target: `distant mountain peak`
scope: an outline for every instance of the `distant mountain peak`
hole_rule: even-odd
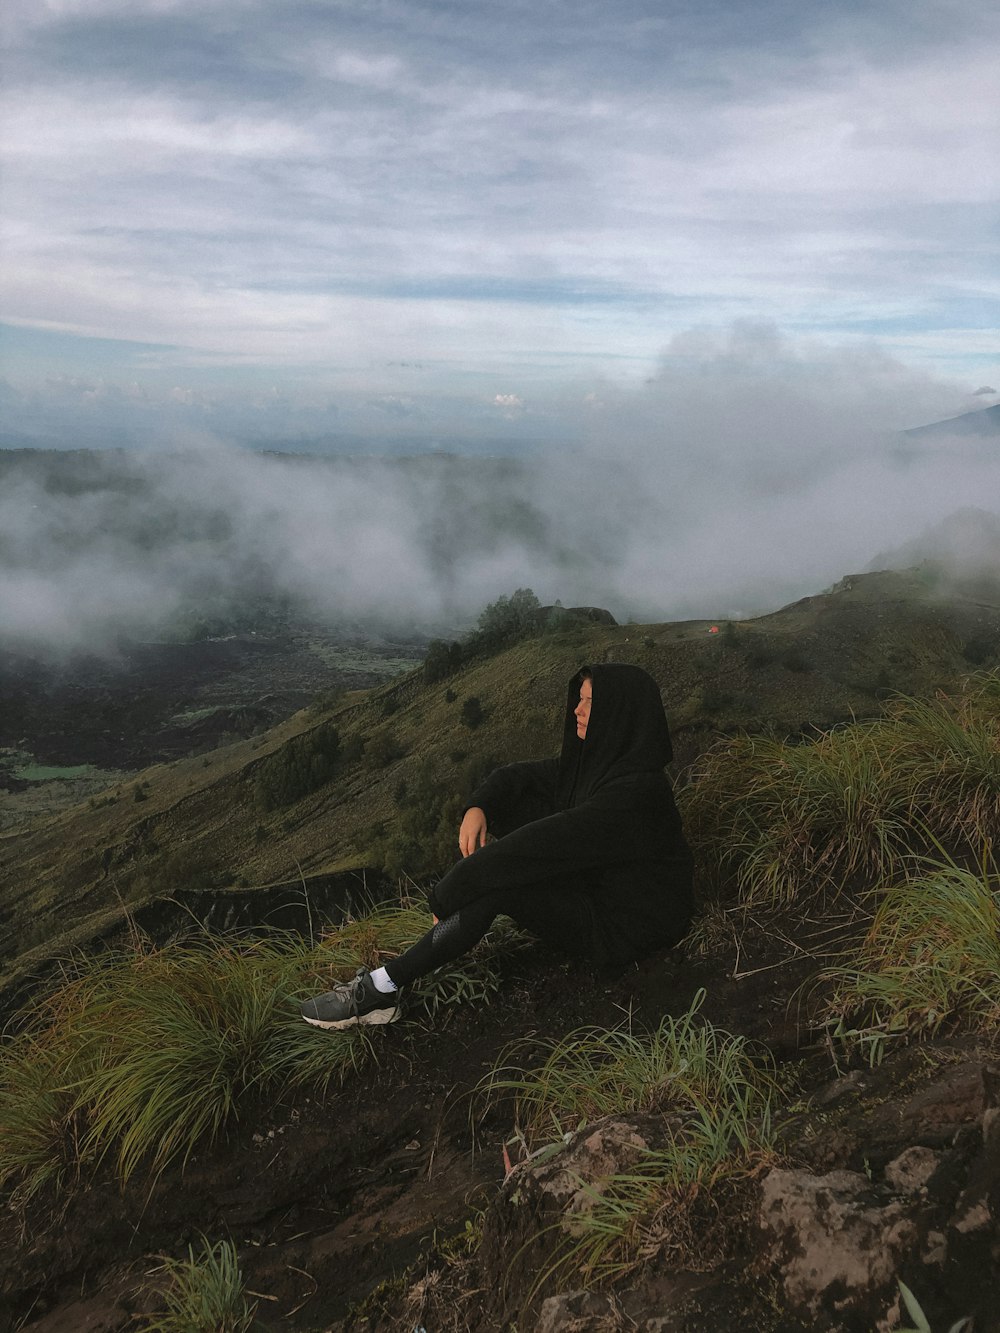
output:
[[[901,433],[910,438],[946,436],[1000,436],[1000,403],[984,408],[964,413],[955,417],[905,430]]]

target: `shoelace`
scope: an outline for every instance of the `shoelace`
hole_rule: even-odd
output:
[[[342,998],[349,1006],[349,1011],[355,1015],[358,1015],[358,994],[362,988],[361,979],[363,975],[363,970],[359,970],[351,981],[338,983],[332,987],[332,992]]]
[[[359,969],[356,974],[352,982],[346,983],[345,990],[349,992],[349,998],[352,1014],[359,1017],[359,997],[364,990],[363,979],[365,974],[363,969]]]

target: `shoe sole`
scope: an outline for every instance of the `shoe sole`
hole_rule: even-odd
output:
[[[396,1021],[400,1016],[400,1009],[398,1005],[392,1009],[378,1009],[361,1016],[352,1016],[343,1020],[324,1020],[303,1015],[304,1021],[314,1026],[328,1030],[341,1030],[360,1025],[385,1025]]]

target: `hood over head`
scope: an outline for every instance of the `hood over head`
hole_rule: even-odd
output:
[[[668,726],[657,683],[644,669],[630,664],[606,663],[580,668],[569,682],[556,800],[562,808],[580,802],[609,781],[634,773],[661,771],[674,755]],[[585,740],[577,737],[574,711],[579,701],[580,684],[588,672],[592,679],[593,699]]]

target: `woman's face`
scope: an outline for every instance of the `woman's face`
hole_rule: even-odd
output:
[[[592,681],[586,677],[581,683],[580,692],[580,700],[574,711],[577,729],[577,735],[579,739],[585,739],[591,710],[592,698]]]

